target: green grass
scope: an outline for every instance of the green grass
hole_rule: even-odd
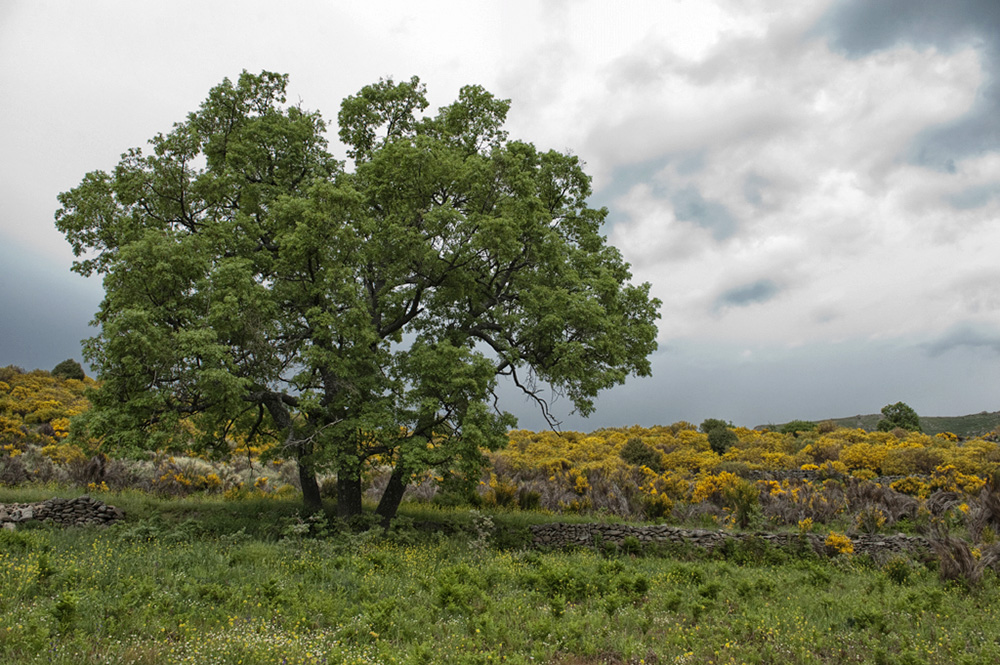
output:
[[[1000,661],[1000,591],[993,573],[975,591],[941,583],[933,569],[913,561],[895,560],[882,568],[864,560],[801,558],[785,553],[734,549],[712,556],[686,549],[635,556],[587,550],[556,552],[490,548],[478,534],[489,521],[524,530],[534,517],[513,513],[489,515],[451,509],[409,507],[400,528],[359,534],[330,525],[325,538],[297,537],[297,501],[229,502],[205,498],[167,501],[130,493],[98,497],[129,510],[129,520],[112,528],[59,529],[41,526],[0,534],[0,662],[9,663],[500,663],[990,663]],[[32,499],[23,491],[2,490],[0,501]]]
[[[983,412],[959,417],[931,417],[921,418],[921,424],[925,432],[929,434],[935,434],[945,432],[950,432],[963,437],[972,437],[985,435],[1000,427],[1000,412]]]
[[[947,432],[966,438],[971,438],[988,434],[1000,427],[1000,412],[983,412],[962,416],[939,417],[929,416],[920,416],[920,422],[923,432],[930,435]],[[869,431],[875,431],[878,421],[882,418],[881,414],[867,414],[848,417],[828,419],[838,427],[859,428]],[[777,424],[774,428],[781,428]]]

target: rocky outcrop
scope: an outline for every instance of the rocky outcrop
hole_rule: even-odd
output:
[[[3,528],[14,529],[17,525],[32,521],[51,522],[63,526],[108,525],[125,518],[125,513],[120,509],[85,495],[74,499],[52,498],[41,502],[31,503],[0,504],[0,524]]]
[[[628,537],[634,538],[642,546],[668,545],[695,546],[711,550],[722,545],[728,540],[745,541],[752,539],[764,542],[776,547],[800,549],[806,545],[818,553],[826,553],[825,538],[817,534],[779,533],[744,533],[719,530],[688,529],[664,525],[640,526],[588,523],[574,524],[558,523],[530,525],[534,546],[560,548],[573,546],[592,547],[607,543],[622,546]],[[883,557],[894,553],[912,554],[931,549],[927,539],[915,536],[874,534],[857,536],[851,539],[855,554],[866,554]]]

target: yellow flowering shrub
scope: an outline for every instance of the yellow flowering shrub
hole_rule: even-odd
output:
[[[222,481],[217,473],[212,472],[200,477],[199,475],[199,479],[206,489],[213,490],[220,488],[222,485]]]
[[[4,415],[0,412],[0,439],[9,440],[18,440],[22,438],[24,434],[21,427],[22,423],[20,419],[9,415]]]
[[[855,516],[855,523],[858,529],[865,533],[872,534],[878,533],[886,523],[887,519],[885,515],[879,508],[869,505],[861,509]]]
[[[774,480],[759,480],[757,482],[763,492],[773,497],[777,497],[786,494],[786,490],[783,486],[781,482]]]
[[[674,500],[681,500],[686,498],[690,490],[690,480],[682,473],[668,471],[650,480],[650,482],[656,489],[658,494],[669,497]]]
[[[654,519],[668,517],[671,513],[674,503],[666,494],[656,493],[648,493],[643,495],[642,500],[642,504],[644,512],[647,518]]]
[[[837,475],[845,475],[849,472],[847,466],[842,462],[838,460],[828,460],[818,467],[818,472],[822,475],[826,476]]]
[[[737,486],[742,479],[730,472],[723,471],[718,474],[707,473],[700,476],[695,483],[692,489],[690,499],[691,503],[699,503],[705,501],[712,501],[716,503],[721,503],[724,492]]]
[[[74,463],[85,462],[87,457],[81,449],[76,445],[64,444],[55,444],[44,446],[41,450],[41,454],[48,458],[55,463],[63,465]]]
[[[55,433],[56,438],[59,439],[65,438],[69,434],[70,422],[69,418],[65,417],[62,417],[51,420],[51,425]]]
[[[830,554],[848,555],[853,554],[854,550],[853,542],[846,535],[831,531],[825,540],[824,544]]]
[[[924,498],[929,496],[930,488],[928,484],[924,482],[919,478],[912,476],[908,476],[890,483],[890,488],[895,491],[912,496]]]
[[[946,452],[942,449],[925,447],[916,441],[904,440],[897,445],[888,449],[883,465],[883,474],[888,475],[918,475],[929,474],[938,466],[944,463]]]
[[[841,451],[839,459],[849,470],[867,469],[879,476],[888,454],[887,446],[863,442],[859,442],[844,447]]]
[[[842,442],[832,437],[832,435],[825,435],[818,440],[804,446],[799,452],[797,457],[803,464],[808,463],[816,464],[818,466],[830,460],[838,460],[842,446]]]
[[[877,474],[873,471],[869,469],[865,468],[861,468],[851,472],[851,476],[860,480],[872,480],[876,478]]]
[[[718,466],[721,461],[720,457],[710,450],[703,450],[685,447],[677,449],[665,454],[663,458],[664,468],[695,473],[702,471],[710,471]]]
[[[948,464],[936,468],[929,483],[931,490],[960,491],[971,493],[977,492],[986,484],[984,479],[974,475],[961,473],[954,465]]]
[[[489,505],[497,507],[507,507],[515,505],[517,501],[518,489],[517,483],[507,477],[498,477],[496,473],[491,472],[484,497],[484,501]]]
[[[955,466],[957,470],[964,474],[971,475],[989,476],[1000,469],[1000,443],[979,438],[967,441],[960,446],[954,446],[947,451],[947,463]]]

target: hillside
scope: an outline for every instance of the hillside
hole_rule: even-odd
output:
[[[1000,411],[994,412],[983,412],[961,416],[946,416],[942,417],[920,416],[920,422],[924,432],[931,435],[946,432],[950,432],[964,438],[985,435],[1000,428]],[[869,431],[875,430],[878,421],[882,418],[881,414],[871,414],[829,419],[839,427],[860,428]]]

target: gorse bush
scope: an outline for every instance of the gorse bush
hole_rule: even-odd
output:
[[[717,517],[746,525],[752,510],[741,513],[734,494],[727,503],[719,485],[720,479],[742,477],[757,485],[759,492],[759,514],[766,523],[793,527],[806,518],[820,525],[839,520],[840,526],[865,531],[888,528],[904,520],[914,521],[920,501],[941,489],[974,494],[1000,465],[1000,446],[995,442],[978,438],[962,442],[945,435],[932,436],[908,431],[901,439],[890,433],[825,427],[787,433],[731,428],[722,420],[709,420],[701,428],[711,431],[725,426],[737,439],[721,455],[712,450],[709,435],[684,422],[667,427],[605,429],[588,434],[515,431],[508,448],[490,455],[495,469],[503,468],[516,484],[540,492],[540,507],[547,510],[600,511],[653,518],[694,514],[683,505],[707,502],[725,513]],[[807,474],[782,478],[782,474],[799,471]]]
[[[26,372],[19,367],[9,366],[0,369],[0,444],[22,448],[27,445],[47,446],[56,444],[68,435],[70,419],[85,412],[91,406],[85,392],[97,385],[94,381],[65,368],[60,373],[37,370]]]

